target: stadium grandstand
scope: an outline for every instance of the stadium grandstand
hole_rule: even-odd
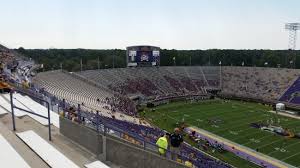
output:
[[[298,92],[300,91],[299,78],[300,71],[295,69],[256,67],[213,66],[156,66],[160,64],[132,64],[135,60],[131,58],[130,66],[123,68],[104,69],[73,72],[58,70],[36,73],[36,69],[41,66],[32,61],[0,45],[1,70],[0,121],[0,146],[4,149],[3,145],[7,147],[11,157],[15,157],[20,160],[14,164],[21,164],[25,167],[92,167],[93,163],[97,167],[126,167],[130,168],[141,167],[193,167],[221,168],[238,167],[245,162],[255,167],[266,167],[275,168],[300,166],[277,158],[271,158],[268,154],[239,145],[205,131],[198,130],[191,127],[186,127],[184,120],[176,121],[182,135],[189,136],[193,141],[185,138],[175,160],[172,156],[174,151],[166,149],[166,156],[160,156],[158,152],[157,139],[165,134],[170,135],[171,131],[154,124],[151,119],[146,117],[150,109],[154,114],[157,106],[179,101],[190,102],[207,102],[225,100],[222,104],[230,99],[247,100],[266,104],[266,106],[273,106],[277,103],[282,102],[288,107],[295,109],[299,106]],[[159,60],[158,48],[154,47],[140,46],[141,52],[134,53],[136,59],[150,62]],[[233,163],[223,158],[222,151],[217,155],[215,151],[211,153],[204,150],[207,142],[209,147],[230,153],[233,157],[244,160],[239,164]],[[215,118],[211,121],[216,126],[220,119]],[[12,125],[17,127],[16,135],[11,129]],[[131,53],[135,47],[129,47],[127,53]],[[203,149],[196,145],[204,143]],[[12,123],[11,118],[17,118]],[[188,113],[182,115],[188,117]],[[300,156],[296,152],[294,156]]]

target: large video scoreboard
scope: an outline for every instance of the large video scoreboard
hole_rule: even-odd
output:
[[[127,47],[127,66],[131,67],[138,66],[159,66],[160,60],[160,49],[159,47],[151,46],[129,46],[131,47]]]

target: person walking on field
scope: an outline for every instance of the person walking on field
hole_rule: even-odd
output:
[[[165,134],[163,135],[157,140],[156,144],[158,147],[158,151],[161,156],[166,156],[166,151],[168,147],[168,144],[167,135]]]
[[[180,154],[180,147],[183,141],[183,139],[182,135],[179,134],[180,132],[179,128],[175,128],[174,131],[174,133],[170,135],[170,144],[171,156],[173,160],[176,160],[177,159],[179,154]]]

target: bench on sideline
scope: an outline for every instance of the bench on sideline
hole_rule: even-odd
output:
[[[30,168],[30,167],[26,162],[15,150],[4,137],[0,134],[0,150],[1,148],[0,157],[0,167],[7,168]]]
[[[98,161],[91,162],[93,163],[91,163],[83,165],[87,168],[111,168],[100,161],[96,160]]]
[[[79,167],[59,151],[50,144],[45,140],[38,135],[34,132],[34,131],[31,130],[20,133],[16,133],[19,138],[24,142],[51,167],[54,168],[79,168]]]

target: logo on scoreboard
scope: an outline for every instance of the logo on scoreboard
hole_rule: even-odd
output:
[[[149,56],[147,52],[142,52],[141,55],[141,61],[149,61]]]

